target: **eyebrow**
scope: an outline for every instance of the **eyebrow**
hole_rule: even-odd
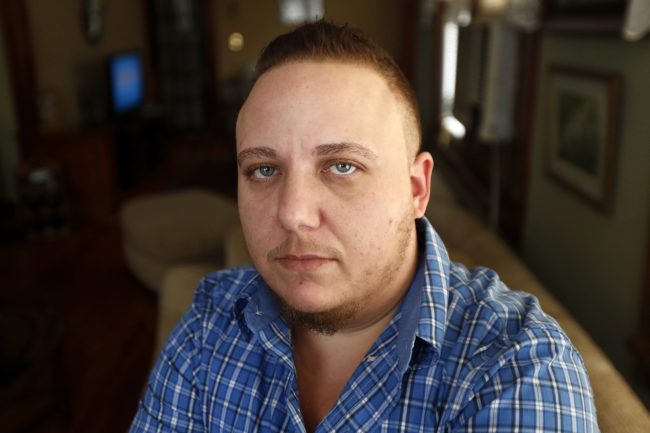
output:
[[[255,157],[262,158],[276,158],[276,153],[274,149],[264,146],[259,147],[255,147],[246,149],[238,153],[237,158],[237,163],[240,167],[244,161],[249,158]]]
[[[314,153],[320,156],[326,156],[335,155],[343,153],[351,153],[356,154],[371,160],[375,160],[378,156],[370,149],[362,145],[351,142],[342,142],[340,143],[333,143],[323,144],[316,146]],[[262,158],[275,159],[277,155],[276,151],[269,147],[262,146],[245,149],[238,153],[237,158],[237,164],[241,167],[245,160],[251,158]]]
[[[351,153],[359,155],[367,159],[374,160],[378,157],[372,150],[362,145],[351,142],[342,142],[340,143],[334,143],[324,144],[316,146],[315,153],[321,156],[325,156],[334,155],[342,153]]]

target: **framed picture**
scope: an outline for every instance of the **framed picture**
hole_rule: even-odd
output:
[[[548,127],[547,168],[550,175],[604,211],[611,211],[613,204],[614,178],[618,132],[621,79],[618,75],[597,73],[556,66],[552,66],[550,70],[549,83],[547,122]]]

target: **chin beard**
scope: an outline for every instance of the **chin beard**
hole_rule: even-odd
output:
[[[297,327],[309,330],[313,332],[325,335],[332,335],[345,327],[352,322],[356,314],[359,309],[359,305],[355,303],[334,308],[326,311],[318,312],[308,312],[300,311],[287,304],[284,300],[280,299],[283,317],[291,327]]]
[[[307,312],[298,310],[290,305],[276,293],[274,293],[281,307],[283,317],[291,327],[297,327],[325,335],[332,335],[351,324],[357,316],[362,307],[361,301],[349,302],[343,305],[327,310],[318,312]],[[398,257],[404,257],[411,242],[410,234],[414,224],[411,214],[405,213],[397,228],[398,237],[397,244]],[[377,287],[385,287],[391,284],[403,263],[398,260],[381,270],[381,276]]]

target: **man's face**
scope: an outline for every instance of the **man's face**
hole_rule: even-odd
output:
[[[312,328],[326,332],[363,326],[395,306],[410,283],[415,267],[417,254],[414,219],[422,215],[428,199],[428,179],[432,163],[429,154],[410,162],[405,139],[402,108],[381,76],[369,68],[344,63],[304,61],[275,67],[260,77],[240,113],[237,125],[237,147],[239,168],[238,201],[240,216],[249,252],[261,275],[290,311],[308,319]]]

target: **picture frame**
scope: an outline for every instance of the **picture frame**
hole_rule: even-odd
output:
[[[613,73],[599,73],[554,65],[549,69],[549,83],[547,119],[548,130],[547,151],[547,172],[555,179],[604,212],[612,212],[614,199],[614,182],[619,129],[621,86],[621,77]]]

